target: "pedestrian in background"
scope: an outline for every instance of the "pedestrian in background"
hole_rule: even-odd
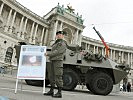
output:
[[[127,89],[126,83],[123,83],[123,91],[126,92],[126,87]]]
[[[130,82],[128,82],[127,87],[127,92],[131,92],[131,86]]]
[[[63,85],[63,78],[62,80],[63,74],[63,61],[67,46],[66,41],[64,39],[65,32],[61,31],[57,31],[59,32],[56,32],[56,40],[54,44],[53,43],[52,48],[50,52],[49,53],[45,53],[45,56],[48,56],[51,63],[51,66],[46,66],[50,68],[46,68],[48,69],[48,77],[50,82],[51,88],[50,86],[50,91],[49,91],[46,93],[43,94],[46,95],[54,97],[61,98],[62,96],[61,89],[62,91]],[[55,95],[54,93],[54,89],[55,85],[57,86],[58,90],[58,91]]]

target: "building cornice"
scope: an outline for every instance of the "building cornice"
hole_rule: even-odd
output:
[[[129,46],[120,45],[118,44],[110,43],[106,42],[109,46],[111,48],[115,48],[122,49],[126,50],[133,51],[133,47]],[[82,40],[93,42],[97,44],[99,44],[103,45],[101,41],[99,40],[94,39],[89,37],[84,36],[83,35]]]
[[[44,22],[42,23],[48,25],[50,24],[46,21],[48,20],[46,20],[42,17],[33,12],[27,8],[25,7],[15,0],[1,0],[5,3],[8,2],[16,7],[27,14],[27,15],[31,16],[37,20],[41,22]],[[29,17],[27,16],[26,16],[27,18]],[[10,7],[8,4],[7,5]],[[21,14],[21,13],[20,12],[20,14]]]

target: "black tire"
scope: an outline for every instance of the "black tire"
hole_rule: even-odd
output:
[[[43,86],[43,81],[41,80],[25,80],[28,85],[37,86]],[[45,85],[46,87],[49,83],[49,80],[45,80]]]
[[[70,90],[68,91],[73,90],[75,90],[73,89],[77,86],[79,77],[78,76],[76,72],[71,69],[67,68],[65,70],[64,68],[63,79],[63,89],[66,90]]]
[[[87,89],[93,93],[94,92],[90,87],[90,83],[93,77],[92,77],[94,73],[97,73],[96,69],[94,72],[94,70],[92,71],[88,71],[85,77],[85,80]]]
[[[98,72],[98,73],[93,74],[90,84],[90,88],[94,94],[101,95],[107,95],[112,91],[113,87],[113,81],[111,77],[107,74],[102,72]]]
[[[94,91],[90,88],[90,84],[92,77],[90,75],[91,79],[90,77],[86,84],[87,89],[91,92],[94,93]]]

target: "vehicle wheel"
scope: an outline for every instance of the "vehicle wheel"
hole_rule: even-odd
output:
[[[86,86],[89,91],[93,93],[95,92],[90,88],[90,84],[91,80],[89,83],[86,83]]]
[[[25,80],[28,85],[37,86],[43,86],[43,81],[41,80]],[[49,80],[45,80],[45,85],[46,87],[49,83]]]
[[[94,71],[89,71],[86,75],[85,80],[87,89],[91,91],[93,94],[93,91],[90,87],[90,83],[93,77],[92,77],[94,73]],[[97,72],[96,70],[95,73]]]
[[[67,69],[69,68],[65,69],[64,68],[63,81],[63,89],[66,90],[72,90],[77,86],[78,80],[78,76],[76,72],[71,69]]]
[[[92,77],[93,77],[91,80],[90,84],[90,88],[94,94],[103,95],[107,95],[112,91],[113,87],[113,81],[111,77],[107,74],[102,72],[97,72],[99,73],[95,73]]]

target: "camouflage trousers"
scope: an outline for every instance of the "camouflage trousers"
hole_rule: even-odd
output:
[[[53,88],[56,84],[58,86],[56,87],[61,87],[62,89],[63,85],[63,78],[62,80],[63,72],[63,61],[59,60],[55,60],[57,61],[51,61],[51,66],[48,66],[48,76],[50,83],[50,84]]]

